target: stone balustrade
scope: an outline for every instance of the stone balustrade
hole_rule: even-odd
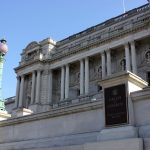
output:
[[[103,91],[100,91],[100,92],[92,94],[79,96],[78,98],[73,99],[69,99],[57,102],[53,102],[49,105],[51,105],[53,109],[56,108],[64,107],[69,106],[81,104],[84,104],[93,102],[98,101],[102,101],[104,97],[103,98],[104,94]]]

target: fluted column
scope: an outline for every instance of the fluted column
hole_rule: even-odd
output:
[[[105,53],[103,51],[101,54],[101,58],[102,70],[102,77],[103,79],[106,75],[106,70],[105,67],[106,69],[105,65],[106,67],[105,59]]]
[[[39,104],[40,102],[40,89],[41,75],[41,70],[37,70],[37,74],[36,83],[36,96],[35,101],[36,99],[36,104]]]
[[[61,101],[64,100],[64,95],[65,81],[65,72],[64,65],[61,69]]]
[[[129,43],[131,44],[131,58],[132,62],[131,60],[132,64],[132,72],[135,74],[137,74],[137,68],[136,55],[135,42],[133,41]]]
[[[129,46],[127,42],[125,45],[125,51],[126,65],[126,70],[131,71],[130,60],[130,55]]]
[[[80,60],[80,95],[83,95],[84,93],[84,64],[83,60]]]
[[[88,94],[89,92],[89,58],[87,56],[85,59],[85,94]]]
[[[31,94],[31,104],[35,103],[34,102],[35,94],[35,86],[36,72],[34,70],[32,73],[32,81]]]
[[[23,107],[23,98],[24,84],[24,75],[22,75],[21,78],[20,88],[19,99],[19,107]]]
[[[18,106],[19,101],[19,97],[20,85],[20,78],[21,77],[17,76],[17,81],[16,94],[15,104],[15,108],[19,107]]]
[[[69,97],[69,65],[67,63],[66,67],[66,71],[65,80],[65,99],[68,99]]]
[[[48,94],[49,103],[53,102],[52,101],[52,87],[53,79],[53,75],[52,70],[49,70],[49,87],[48,85],[49,93],[48,91],[49,95]]]
[[[108,76],[111,75],[111,59],[110,50],[109,48],[106,52],[107,60],[107,74]]]

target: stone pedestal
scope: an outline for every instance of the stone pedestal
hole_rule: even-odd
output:
[[[19,117],[29,115],[33,113],[33,111],[29,109],[23,108],[20,108],[13,110],[12,115],[12,117]]]
[[[11,117],[11,115],[6,112],[8,111],[0,111],[0,121],[5,120]]]
[[[147,82],[146,82],[142,79],[136,75],[132,73],[127,71],[127,72],[118,73],[110,76],[106,78],[101,81],[99,81],[99,84],[103,87],[104,91],[104,95],[105,113],[105,129],[103,129],[98,137],[98,140],[109,140],[118,139],[133,138],[137,138],[138,136],[136,128],[134,126],[134,118],[133,103],[131,98],[130,95],[131,92],[142,90],[143,88],[147,86]]]
[[[113,140],[118,140],[128,138],[138,138],[138,131],[136,127],[130,126],[125,126],[121,127],[113,128],[108,129],[110,128],[106,129],[103,129],[100,133],[98,137],[98,141]]]
[[[30,105],[29,108],[33,113],[37,113],[41,112],[48,111],[51,109],[50,105],[46,105],[36,104],[32,104],[34,105]]]
[[[132,138],[128,139],[122,140],[117,140],[105,141],[101,142],[89,143],[85,144],[83,149],[86,150],[143,150],[143,140],[139,138]]]

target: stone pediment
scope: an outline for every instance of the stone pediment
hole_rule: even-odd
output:
[[[25,50],[29,50],[34,48],[40,45],[39,44],[39,43],[35,41],[34,41],[30,43],[26,46]]]

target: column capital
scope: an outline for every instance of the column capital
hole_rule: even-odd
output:
[[[82,62],[84,59],[85,58],[82,58],[78,61]]]
[[[19,74],[18,76],[17,74],[16,79],[19,80],[20,78]]]
[[[63,68],[67,65],[61,65],[60,68]]]
[[[69,67],[71,65],[68,63],[64,66]]]
[[[49,73],[53,71],[53,69],[48,69],[48,71]]]
[[[105,55],[105,51],[103,51],[99,53],[102,55]]]
[[[36,73],[36,70],[33,70],[32,73]]]
[[[130,43],[131,45],[136,43],[135,42],[133,39],[131,42],[130,40]]]
[[[21,78],[24,78],[25,76],[25,74],[21,75]]]
[[[87,60],[89,59],[89,58],[88,56],[83,59]]]
[[[41,72],[42,70],[42,69],[38,69],[34,71]]]
[[[124,44],[125,48],[127,46],[129,46],[129,42],[125,42]]]
[[[107,53],[111,51],[112,50],[109,48],[104,51]]]

